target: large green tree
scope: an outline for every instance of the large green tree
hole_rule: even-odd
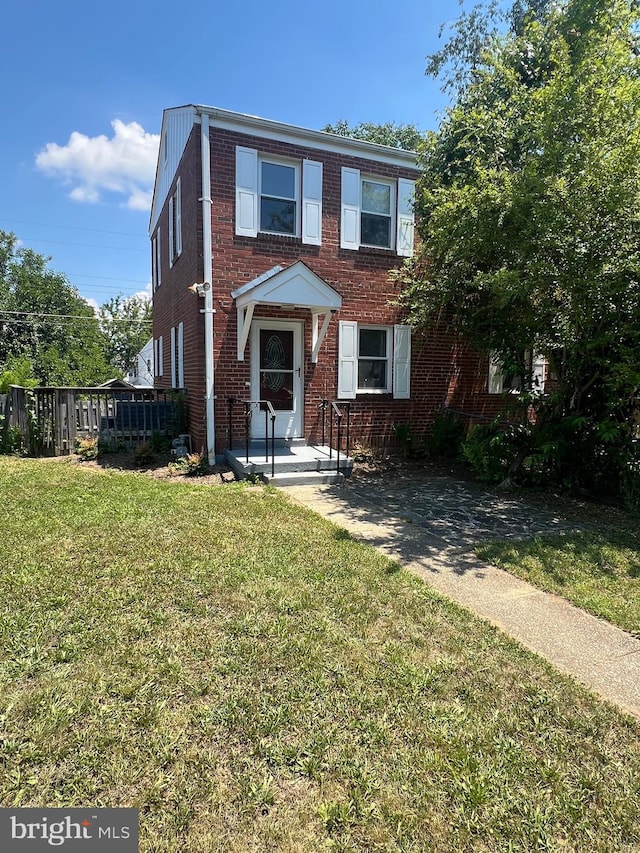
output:
[[[437,132],[430,134],[423,150],[423,171],[415,201],[421,241],[418,254],[405,270],[406,298],[415,324],[426,325],[441,316],[482,351],[498,351],[504,364],[528,377],[524,352],[538,351],[548,359],[555,382],[555,391],[538,401],[538,450],[546,454],[548,475],[606,488],[630,474],[634,466],[640,375],[640,72],[636,34],[639,14],[634,0],[572,0],[517,3],[501,21],[495,7],[484,7],[475,20],[467,15],[441,52],[431,59],[430,70],[447,71],[446,83],[458,95]],[[463,50],[460,32],[474,30],[476,38]]]
[[[337,121],[334,125],[328,124],[321,129],[326,132],[341,136],[354,138],[390,147],[414,151],[418,150],[423,138],[422,132],[413,124],[398,124],[390,122],[380,124],[364,122],[351,126],[348,121],[342,119]]]
[[[111,371],[105,356],[105,341],[92,308],[62,274],[53,271],[48,268],[49,259],[27,248],[19,247],[17,236],[0,230],[0,375],[22,377],[31,384],[36,382],[42,385],[91,385],[108,379]]]
[[[99,310],[101,328],[105,334],[107,357],[114,370],[123,375],[133,366],[138,352],[142,349],[151,335],[152,328],[151,319],[152,307],[149,299],[139,296],[126,297],[122,295],[118,295],[102,305]]]

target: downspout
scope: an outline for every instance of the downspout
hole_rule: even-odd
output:
[[[202,199],[203,241],[203,282],[210,285],[204,289],[205,384],[206,424],[206,441],[208,461],[210,465],[215,465],[215,407],[214,384],[213,327],[213,282],[211,206],[210,147],[209,136],[209,116],[201,112]]]

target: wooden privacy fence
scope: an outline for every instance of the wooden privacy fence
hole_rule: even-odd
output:
[[[32,389],[11,386],[8,394],[0,397],[0,415],[4,415],[0,429],[6,430],[17,428],[21,434],[23,446],[36,455],[65,455],[74,452],[76,438],[88,436],[97,438],[110,449],[131,448],[148,441],[155,434],[170,438],[185,432],[185,408],[183,395],[159,389],[127,390],[112,388],[56,388],[44,387]]]

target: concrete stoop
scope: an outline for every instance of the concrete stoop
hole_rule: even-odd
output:
[[[246,449],[225,450],[225,458],[239,480],[257,476],[262,481],[277,487],[320,484],[333,484],[341,482],[350,475],[353,467],[353,460],[341,454],[339,461],[339,470],[337,470],[337,453],[326,446],[313,446],[301,441],[281,441],[276,441],[272,476],[271,447],[267,458],[264,442],[252,443],[249,448],[249,455],[247,460]]]

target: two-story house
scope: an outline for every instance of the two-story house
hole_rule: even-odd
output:
[[[269,400],[275,412],[276,437],[319,443],[323,400],[351,402],[351,437],[372,446],[391,442],[396,425],[404,424],[416,435],[424,435],[442,405],[463,405],[468,394],[487,396],[487,366],[454,342],[446,328],[414,336],[396,302],[399,290],[388,274],[412,254],[414,245],[413,194],[418,171],[414,153],[210,107],[190,105],[165,110],[150,222],[152,255],[154,366],[156,386],[185,389],[193,447],[205,449],[211,460],[229,446],[230,434],[239,439],[244,429],[242,400]],[[251,418],[251,438],[264,439],[265,418]]]

